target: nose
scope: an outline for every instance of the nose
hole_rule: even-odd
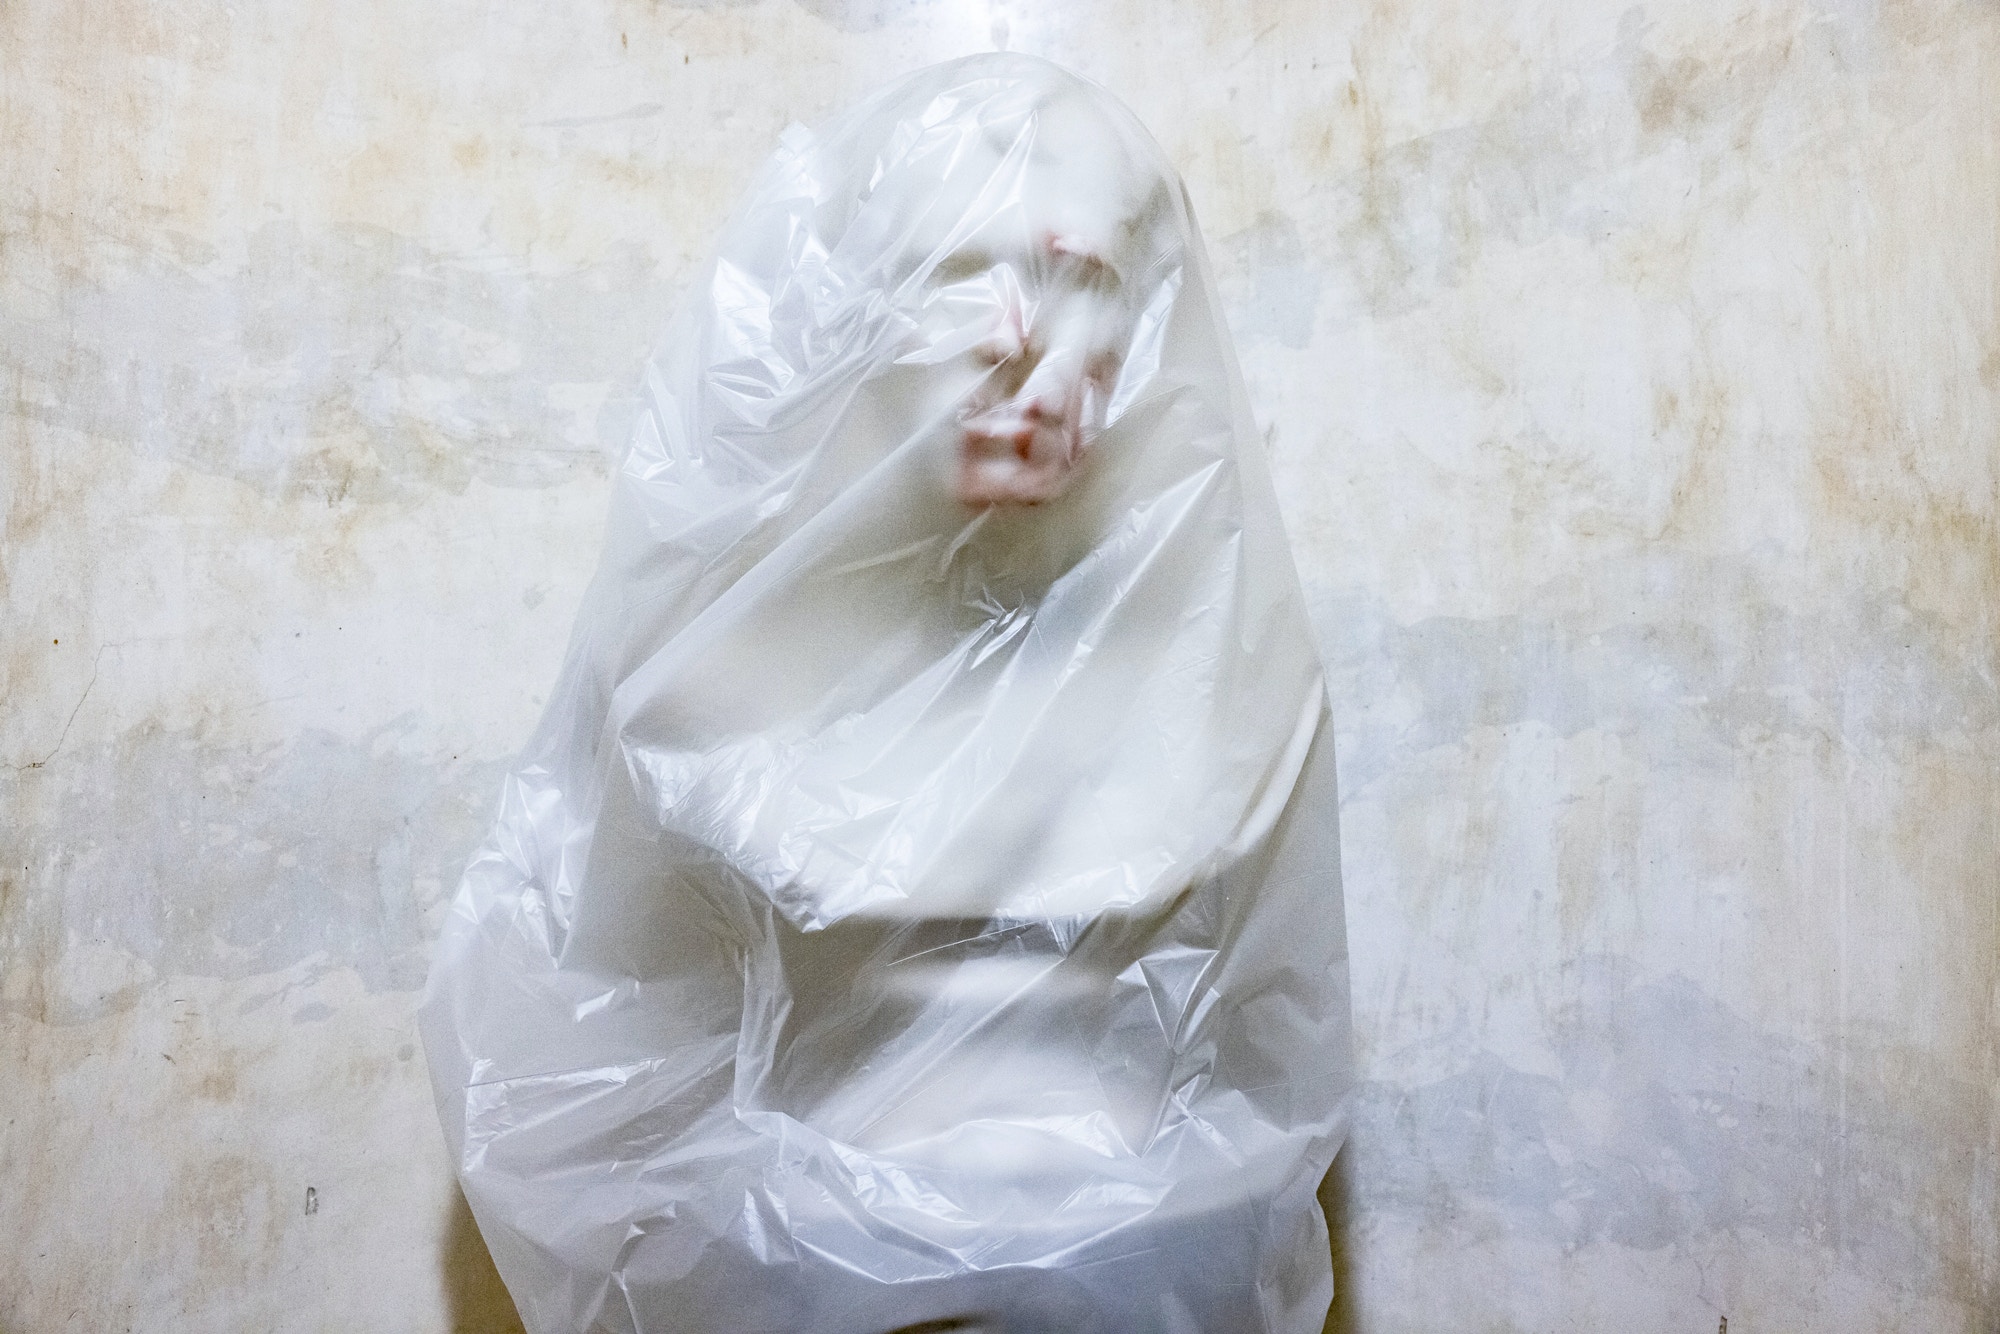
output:
[[[979,347],[990,368],[960,416],[957,489],[960,502],[973,506],[1042,504],[1066,491],[1083,452],[1083,404],[1088,373],[1076,311],[1060,299],[1031,304],[1018,291],[1010,292],[996,325]]]
[[[995,330],[981,345],[981,350],[990,363],[997,367],[1020,363],[1030,351],[1028,323],[1029,318],[1018,293],[1011,294]]]
[[[1051,386],[1021,384],[1010,393],[989,398],[984,406],[962,417],[957,488],[960,501],[969,505],[1033,505],[1052,500],[1066,488],[1081,451],[1081,438],[1071,403],[1050,395]]]
[[[980,459],[1009,459],[1028,460],[1033,452],[1037,434],[1048,415],[1040,398],[1024,398],[1000,403],[982,413],[966,419],[964,429],[969,452]]]

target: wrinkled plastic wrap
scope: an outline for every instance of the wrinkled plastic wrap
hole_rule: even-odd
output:
[[[424,1038],[460,1182],[531,1331],[1318,1331],[1332,1291],[1326,1232],[1314,1195],[1343,1135],[1351,1072],[1330,727],[1297,582],[1197,231],[1175,174],[1135,119],[1100,90],[1032,58],[994,54],[919,72],[814,133],[794,128],[754,184],[645,374],[645,411],[616,477],[606,547],[551,701],[450,910],[422,1013]]]

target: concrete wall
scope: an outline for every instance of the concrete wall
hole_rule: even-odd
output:
[[[2000,116],[2000,11],[1991,0],[1238,3],[1234,0],[600,0],[567,6],[312,0],[0,2],[0,489],[0,1330],[503,1330],[511,1318],[444,1165],[410,1017],[429,936],[547,685],[594,552],[629,373],[751,170],[789,119],[816,120],[889,73],[1004,41],[1067,61],[1125,96],[1181,163],[1214,249],[1336,689],[1364,1098],[1337,1180],[1339,1328],[1367,1331],[1994,1331],[2000,1320]]]

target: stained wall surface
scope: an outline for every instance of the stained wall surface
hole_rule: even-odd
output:
[[[411,1022],[428,939],[550,680],[589,567],[636,364],[757,161],[789,120],[816,121],[892,72],[999,44],[1060,58],[1128,99],[1182,167],[1213,250],[1335,689],[1363,1097],[1335,1180],[1339,1330],[1990,1332],[2000,1327],[2000,242],[2000,9],[1990,0],[1648,0],[1644,3],[1177,0],[596,0],[575,4],[6,0],[0,16],[0,1247],[0,1331],[489,1330],[512,1319],[448,1175]]]

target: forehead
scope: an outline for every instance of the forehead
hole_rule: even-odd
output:
[[[928,173],[921,161],[910,163],[899,193],[912,208],[914,228],[907,238],[920,253],[935,254],[972,246],[1001,253],[1022,253],[1046,244],[1053,237],[1112,261],[1131,248],[1133,239],[1149,230],[1143,224],[1158,183],[1122,132],[1082,95],[1071,93],[1041,99],[1023,112],[980,120],[963,127],[954,152],[932,160]]]

